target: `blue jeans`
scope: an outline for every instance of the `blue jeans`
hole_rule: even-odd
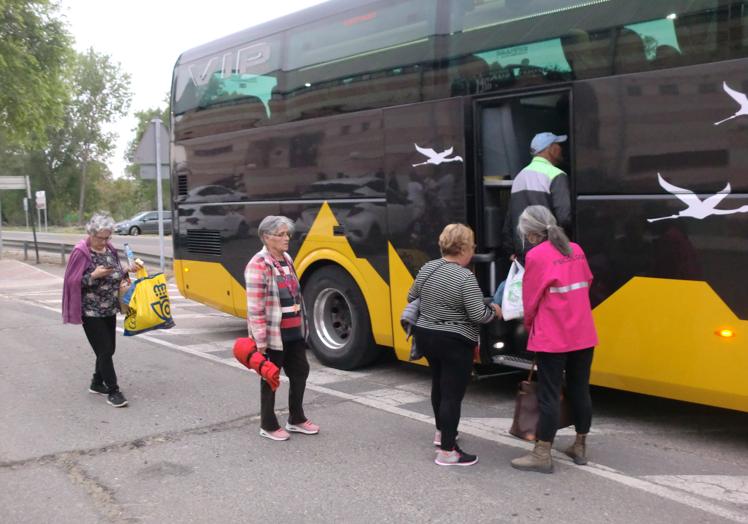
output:
[[[499,284],[491,302],[498,304],[500,306],[501,306],[503,299],[504,287],[505,289],[506,279]]]

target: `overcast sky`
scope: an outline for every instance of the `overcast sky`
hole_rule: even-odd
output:
[[[125,167],[124,153],[128,142],[132,139],[136,122],[133,112],[163,105],[170,87],[173,66],[180,53],[196,46],[318,3],[324,0],[247,0],[240,2],[233,0],[211,0],[198,2],[191,0],[131,0],[127,1],[95,0],[61,0],[61,10],[68,22],[68,27],[76,41],[75,46],[80,52],[92,46],[98,52],[107,54],[131,75],[133,96],[130,115],[114,127],[119,136],[117,149],[108,162],[114,176],[121,176]]]

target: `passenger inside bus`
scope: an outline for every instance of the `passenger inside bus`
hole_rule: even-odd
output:
[[[622,28],[618,34],[616,40],[614,60],[614,74],[624,74],[644,71],[650,68],[646,57],[644,41],[636,32],[626,28]]]
[[[608,38],[593,40],[586,31],[579,29],[573,29],[560,38],[564,56],[572,71],[572,78],[577,79],[582,79],[598,77],[608,73],[607,56]]]
[[[652,64],[654,69],[659,69],[682,66],[682,58],[680,52],[672,46],[668,45],[659,45],[656,49],[654,60]]]

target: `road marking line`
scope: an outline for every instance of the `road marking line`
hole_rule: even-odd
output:
[[[748,476],[708,475],[682,475],[660,476],[645,476],[644,478],[657,484],[672,487],[698,495],[729,503],[748,505]]]
[[[198,313],[178,314],[176,313],[172,315],[174,320],[196,319],[213,317],[214,318],[230,319],[235,317],[230,315],[222,313]],[[244,326],[246,329],[246,321]]]
[[[239,332],[246,333],[246,326],[237,327],[229,326],[227,327],[223,327],[215,328],[217,327],[194,328],[174,328],[159,330],[158,333],[165,335],[172,335],[176,336],[185,335],[190,335],[209,334]]]
[[[366,397],[393,406],[421,402],[429,400],[429,397],[424,396],[393,388],[383,388],[385,389],[371,390],[360,393]]]
[[[461,417],[460,422],[461,426],[465,424],[477,430],[488,431],[500,435],[507,435],[513,423],[513,418],[493,417]],[[573,427],[559,429],[556,435],[565,436],[573,436],[576,434]],[[590,433],[595,433],[591,429]]]
[[[585,467],[579,467],[578,471],[594,475],[692,508],[736,522],[748,524],[748,515],[731,510],[688,494],[681,490],[664,486],[643,478],[632,477],[606,466],[589,461]],[[306,389],[353,402],[385,412],[433,425],[434,421],[433,417],[394,406],[380,400],[342,392],[309,382]],[[466,419],[460,423],[460,432],[507,446],[527,450],[531,449],[531,444],[512,437],[499,434],[494,430]],[[233,359],[223,359],[210,354],[168,342],[147,334],[140,334],[139,338],[219,364],[241,369],[247,369]],[[44,305],[17,297],[0,294],[0,296],[14,301],[21,302],[59,313],[59,311]],[[571,465],[571,460],[561,453],[553,450],[554,459]],[[280,380],[287,383],[287,378],[283,375]],[[118,326],[117,331],[124,332]]]
[[[184,346],[196,351],[201,351],[209,353],[215,353],[217,352],[231,350],[233,346],[233,339],[229,339],[223,342],[225,343],[217,342],[213,342],[197,344],[193,344]]]

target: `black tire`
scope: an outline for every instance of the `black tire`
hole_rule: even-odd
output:
[[[377,347],[373,340],[368,309],[361,292],[353,279],[348,273],[338,266],[326,266],[316,271],[308,277],[304,284],[303,293],[310,331],[309,342],[316,357],[325,365],[339,369],[348,370],[355,369],[370,363],[378,356]]]
[[[129,234],[132,236],[136,236],[140,234],[140,229],[136,226],[132,226],[129,230]]]

